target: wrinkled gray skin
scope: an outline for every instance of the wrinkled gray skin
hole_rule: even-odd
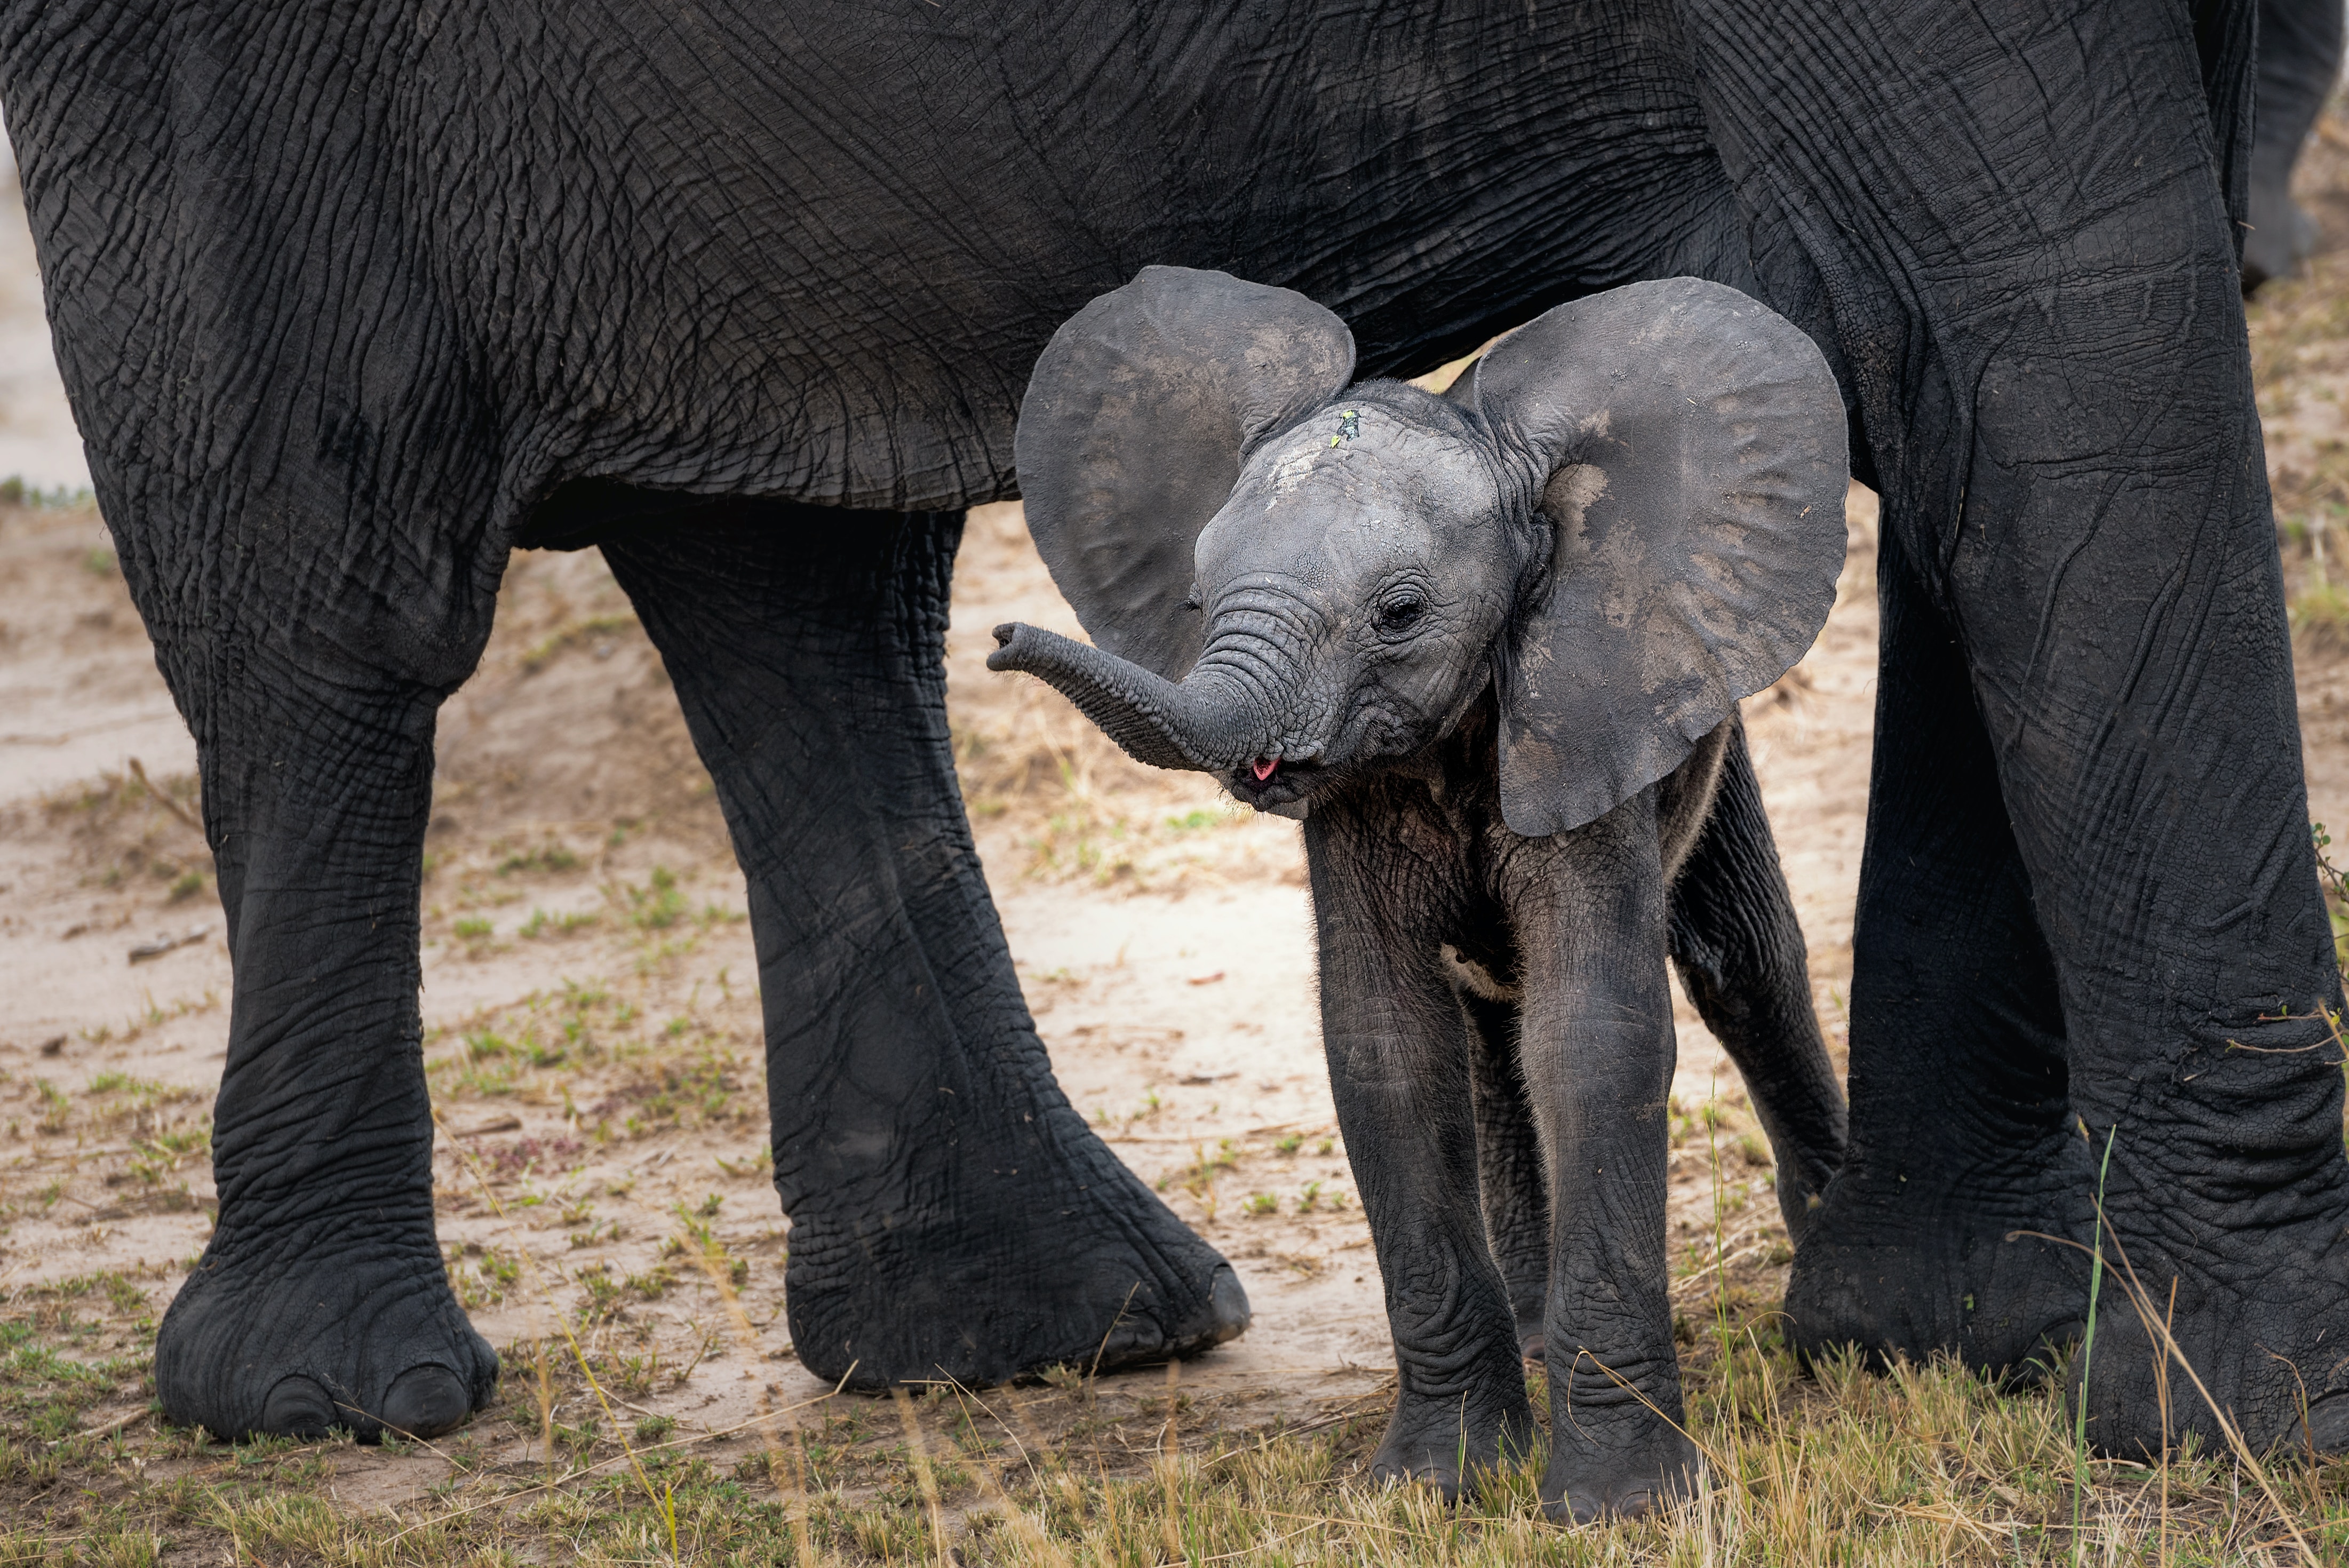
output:
[[[1687,1489],[1702,1464],[1686,1437],[1666,1289],[1666,1106],[1674,1054],[1666,952],[1745,1074],[1779,1157],[1781,1208],[1797,1237],[1843,1156],[1844,1105],[1811,1012],[1801,943],[1734,712],[1685,744],[1662,777],[1609,786],[1599,815],[1551,833],[1511,827],[1573,796],[1527,737],[1545,722],[1539,683],[1512,667],[1589,608],[1573,582],[1605,575],[1558,541],[1597,523],[1600,493],[1672,493],[1682,450],[1714,456],[1706,434],[1622,441],[1607,460],[1673,468],[1661,491],[1628,466],[1564,463],[1491,399],[1450,401],[1393,381],[1358,384],[1255,446],[1228,500],[1197,535],[1192,586],[1204,651],[1178,686],[1132,661],[1022,626],[999,628],[995,668],[1030,670],[1059,686],[1142,761],[1213,771],[1256,807],[1303,817],[1317,918],[1324,1035],[1337,1107],[1377,1249],[1398,1361],[1399,1399],[1373,1471],[1425,1479],[1454,1496],[1474,1469],[1506,1462],[1535,1441],[1520,1356],[1547,1363],[1554,1441],[1541,1494],[1559,1519],[1642,1512]],[[1099,393],[1057,384],[1080,355],[1048,354],[1022,423],[1022,462],[1049,554],[1096,636],[1149,645],[1157,607],[1141,598],[1122,610],[1093,591],[1056,523],[1062,495],[1132,482],[1133,462],[1066,459],[1087,447],[1048,427]],[[1820,520],[1748,551],[1772,581],[1813,579],[1768,610],[1795,650],[1815,631],[1841,556],[1840,472],[1827,465],[1776,504]],[[1167,294],[1226,286],[1235,314],[1259,303],[1232,280],[1154,268],[1129,288],[1164,326]],[[1763,395],[1815,399],[1817,448],[1842,451],[1834,401],[1822,367]],[[1196,520],[1112,505],[1088,526],[1113,537],[1132,525],[1183,535]],[[1682,280],[1618,294],[1713,307],[1731,292]],[[1623,315],[1603,296],[1558,311],[1585,343]],[[1593,727],[1565,768],[1604,772],[1607,731]],[[1640,423],[1565,396],[1580,424]],[[1641,530],[1692,556],[1709,545],[1669,528]],[[1168,437],[1135,421],[1127,439],[1156,447]]]

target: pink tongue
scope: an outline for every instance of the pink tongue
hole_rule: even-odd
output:
[[[1259,783],[1270,778],[1279,763],[1277,759],[1260,758],[1253,762],[1251,765],[1255,777]]]

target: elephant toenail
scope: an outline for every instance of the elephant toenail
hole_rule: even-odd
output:
[[[325,1438],[336,1424],[336,1405],[325,1387],[308,1376],[297,1374],[285,1376],[274,1386],[265,1400],[257,1428],[269,1434],[305,1438]]]
[[[2308,1442],[2317,1452],[2332,1454],[2349,1450],[2349,1391],[2340,1391],[2324,1396],[2313,1403],[2307,1414]]]
[[[397,1434],[427,1438],[454,1428],[470,1414],[471,1402],[463,1381],[454,1372],[435,1363],[409,1368],[395,1380],[385,1396],[379,1417],[385,1427]]]
[[[1244,1289],[1234,1270],[1226,1264],[1216,1269],[1211,1282],[1210,1304],[1213,1325],[1205,1342],[1209,1345],[1224,1344],[1243,1334],[1252,1322],[1252,1311]]]

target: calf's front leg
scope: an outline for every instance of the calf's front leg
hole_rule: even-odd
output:
[[[1323,1033],[1335,1106],[1376,1250],[1397,1360],[1398,1404],[1371,1468],[1377,1478],[1425,1480],[1454,1500],[1479,1470],[1499,1468],[1533,1450],[1536,1435],[1507,1297],[1486,1241],[1478,1200],[1475,1125],[1470,1109],[1466,1028],[1420,922],[1442,901],[1395,848],[1392,827],[1341,803],[1314,812],[1305,834],[1319,941]]]
[[[1551,1450],[1540,1493],[1547,1511],[1563,1521],[1644,1513],[1686,1493],[1700,1475],[1700,1455],[1684,1432],[1682,1392],[1671,1327],[1665,1238],[1667,1103],[1675,1048],[1665,968],[1667,911],[1651,790],[1587,826],[1525,850],[1509,889],[1524,970],[1519,1045],[1523,1078],[1549,1174],[1550,1273],[1544,1324],[1551,1406]]]

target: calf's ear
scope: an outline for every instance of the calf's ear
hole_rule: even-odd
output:
[[[1671,771],[1745,697],[1769,685],[1802,657],[1826,621],[1843,560],[1848,459],[1845,412],[1832,375],[1815,344],[1791,323],[1735,289],[1694,278],[1632,284],[1556,307],[1505,339],[1474,367],[1467,398],[1503,441],[1533,461],[1554,540],[1549,571],[1521,614],[1499,695],[1503,817],[1516,833],[1538,837],[1582,826]]]
[[[1014,454],[1029,528],[1053,579],[1096,644],[1170,680],[1186,674],[1200,652],[1200,617],[1188,607],[1197,535],[1230,496],[1247,454],[1340,391],[1351,379],[1355,345],[1337,316],[1299,294],[1208,271],[1152,265],[1127,285],[1092,301],[1058,330],[1039,360],[1020,407]]]

